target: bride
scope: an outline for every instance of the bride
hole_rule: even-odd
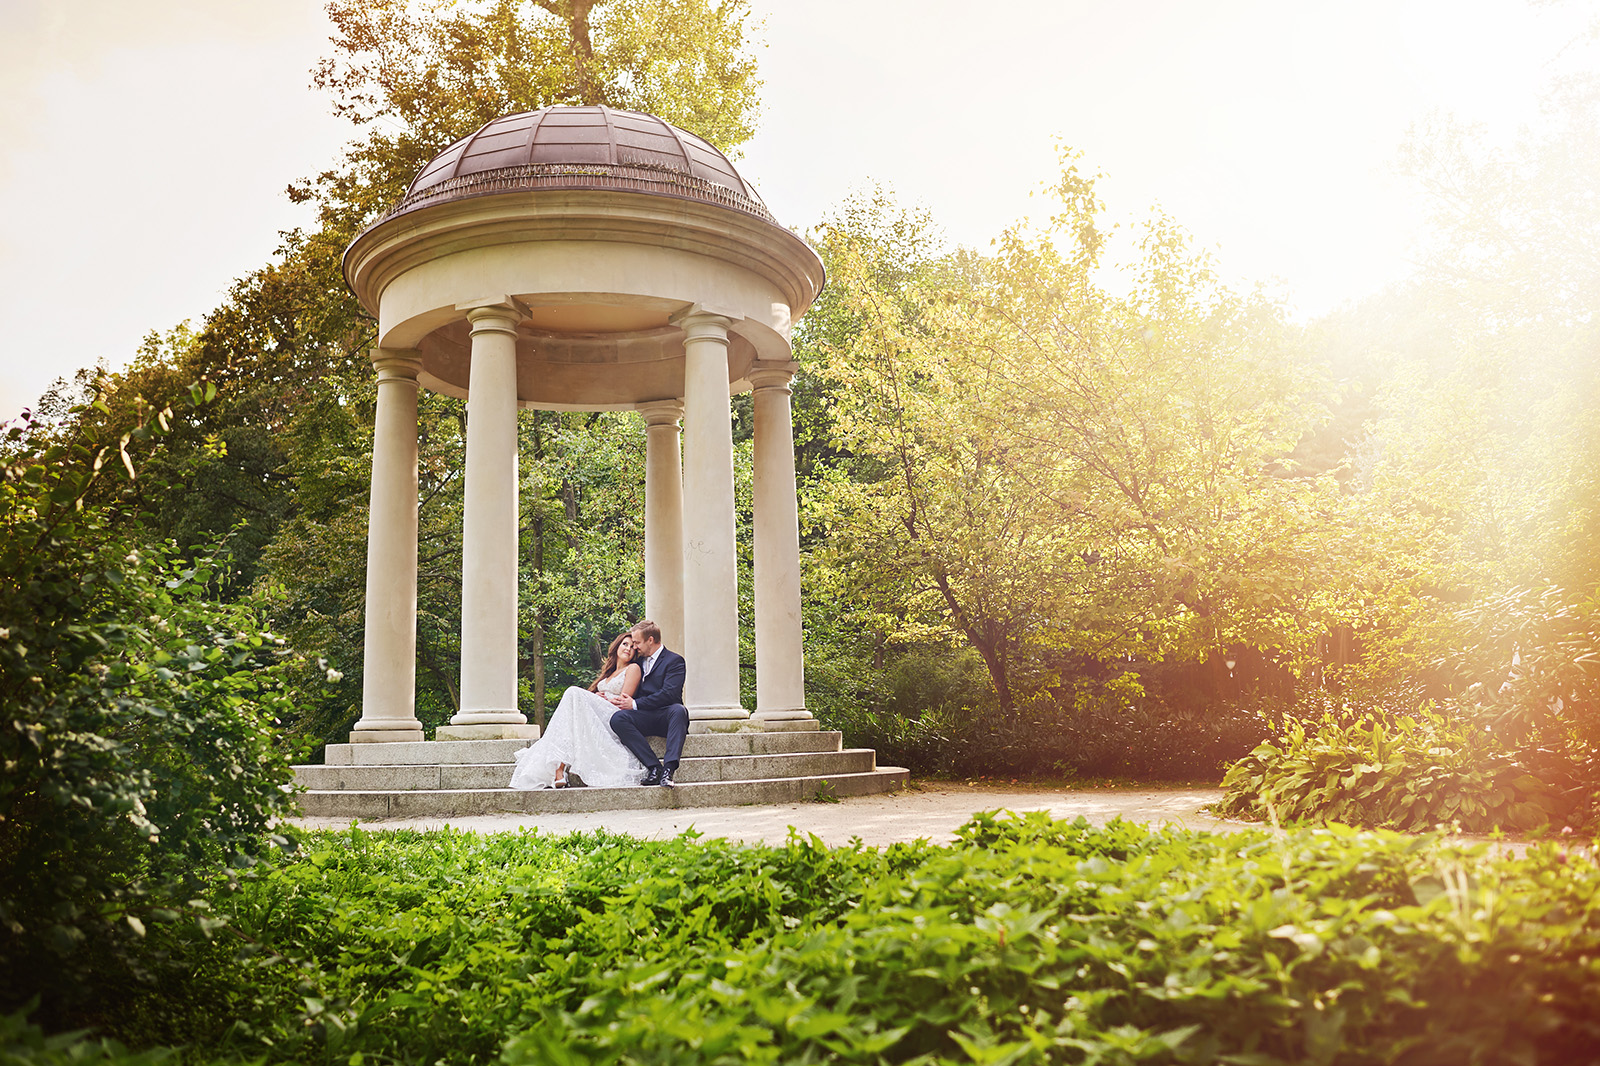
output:
[[[632,636],[625,632],[610,643],[603,668],[588,690],[569,686],[540,738],[534,744],[515,752],[516,764],[509,787],[522,790],[566,787],[568,771],[574,772],[587,786],[610,787],[640,784],[646,769],[616,736],[608,723],[617,709],[604,695],[633,695],[642,677],[641,666],[633,661],[634,647]]]

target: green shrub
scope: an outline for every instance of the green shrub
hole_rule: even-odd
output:
[[[157,1002],[159,1010],[203,1016],[192,1055],[289,1063],[865,1063],[1481,1063],[1588,1063],[1600,1045],[1600,875],[1591,852],[1540,845],[1524,855],[1344,828],[1216,835],[991,814],[975,816],[950,847],[826,848],[810,837],[767,848],[691,838],[642,843],[604,834],[339,833],[310,835],[298,855],[211,897],[229,932],[190,947],[194,979]]]
[[[875,748],[881,764],[904,766],[917,775],[1130,777],[1147,780],[1216,779],[1225,765],[1242,756],[1267,735],[1269,729],[1258,714],[1222,703],[1203,708],[1176,708],[1146,695],[1134,673],[1106,680],[1080,679],[1021,701],[1013,714],[1003,714],[992,702],[969,693],[966,707],[942,702],[915,715],[892,703],[888,709],[824,716],[824,723],[845,732],[847,744]]]
[[[186,1015],[196,1040],[245,1057],[268,1054],[274,1062],[343,1061],[354,1052],[400,1062],[492,1062],[508,1034],[524,1027],[537,1004],[578,1005],[575,981],[634,957],[663,958],[692,943],[698,953],[732,949],[803,923],[835,920],[857,902],[865,880],[904,866],[929,850],[921,844],[879,851],[825,848],[814,838],[793,837],[784,848],[756,848],[689,837],[653,845],[603,833],[556,838],[529,833],[486,836],[448,831],[312,834],[300,856],[212,898],[229,923],[227,936],[190,952],[193,978],[177,1001],[150,1005]],[[161,1019],[127,1038],[150,1042],[167,1032]]]
[[[1440,665],[1454,676],[1468,704],[1478,709],[1509,744],[1540,743],[1578,748],[1580,760],[1600,752],[1600,589],[1578,598],[1557,587],[1538,589],[1513,589],[1460,610],[1456,623],[1463,635],[1459,648]]]
[[[1310,725],[1290,719],[1278,738],[1263,742],[1226,772],[1221,811],[1228,815],[1293,823],[1324,821],[1413,832],[1454,825],[1465,831],[1530,830],[1546,824],[1563,810],[1560,796],[1548,784],[1531,774],[1482,725],[1450,719],[1427,704],[1411,715],[1324,715]]]
[[[83,506],[89,487],[131,439],[56,445],[25,424],[9,431],[12,461],[0,468],[0,908],[0,1011],[42,996],[41,1017],[51,1029],[105,1017],[140,984],[158,981],[178,941],[195,932],[206,936],[220,924],[201,897],[210,878],[227,875],[227,863],[267,847],[267,826],[288,808],[289,766],[270,740],[273,715],[289,705],[274,670],[285,651],[246,607],[214,605],[209,591],[223,564],[217,555],[182,562],[169,547],[137,541],[136,517],[109,505]]]
[[[1224,837],[1056,824],[1033,815],[969,834],[982,842],[941,849],[899,875],[874,879],[838,922],[807,923],[730,951],[680,941],[669,954],[627,954],[573,974],[576,987],[559,1009],[546,1008],[505,1049],[509,1063],[909,1062],[1486,1063],[1591,1061],[1600,1036],[1594,983],[1600,927],[1594,867],[1571,871],[1551,848],[1520,862],[1488,861],[1483,852],[1455,852],[1396,836],[1320,830],[1279,838],[1260,833]]]
[[[157,1048],[135,1052],[113,1040],[78,1031],[47,1036],[41,1028],[28,1022],[24,1010],[7,1015],[0,1013],[0,1066],[152,1066],[173,1061],[176,1055],[169,1049]]]
[[[1531,772],[1561,791],[1572,821],[1589,826],[1600,824],[1600,588],[1580,597],[1553,586],[1540,589],[1513,589],[1463,609],[1453,621],[1462,635],[1455,652],[1438,666],[1455,680],[1459,713],[1487,725]]]

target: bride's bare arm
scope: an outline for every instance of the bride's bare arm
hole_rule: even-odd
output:
[[[623,683],[619,695],[622,696],[631,697],[637,689],[642,678],[642,669],[638,664],[630,663],[625,669]]]

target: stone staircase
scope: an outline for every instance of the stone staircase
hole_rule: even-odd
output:
[[[343,744],[326,746],[325,764],[295,766],[303,815],[371,820],[408,817],[443,817],[500,813],[523,814],[788,803],[882,793],[904,788],[909,776],[907,769],[877,766],[873,749],[843,749],[841,732],[815,731],[693,733],[687,738],[675,788],[643,787],[516,791],[507,787],[514,764],[514,752],[532,742],[524,739]],[[665,741],[651,740],[659,755]]]

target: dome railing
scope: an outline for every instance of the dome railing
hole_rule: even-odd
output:
[[[479,196],[529,190],[551,189],[622,190],[711,202],[745,213],[776,225],[776,221],[760,201],[727,187],[670,166],[640,162],[523,164],[463,175],[412,192],[383,215],[378,222],[436,203]]]

